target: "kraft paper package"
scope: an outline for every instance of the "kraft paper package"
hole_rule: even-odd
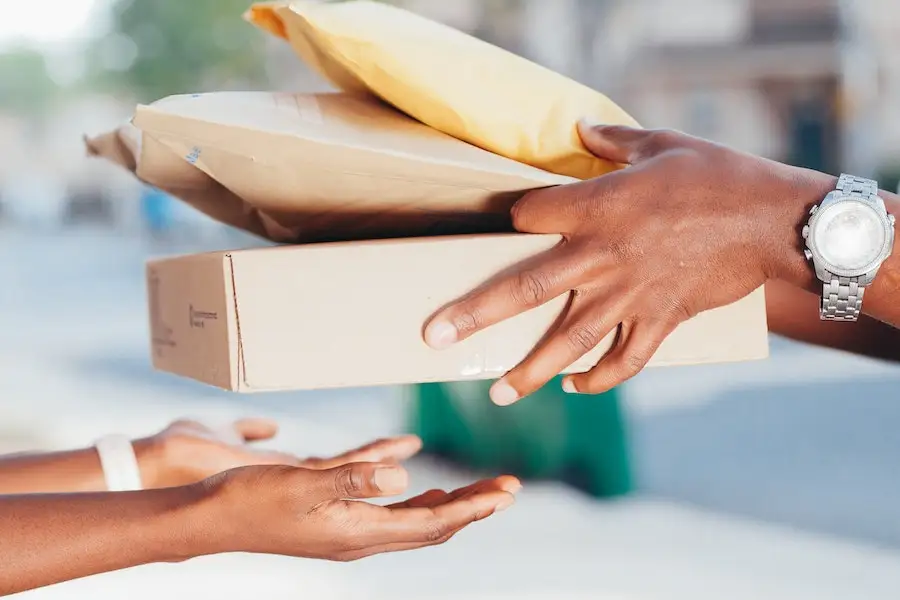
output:
[[[636,121],[604,95],[541,66],[457,30],[396,7],[368,0],[333,3],[306,0],[290,2],[268,2],[254,5],[244,17],[261,28],[290,42],[297,55],[340,89],[353,94],[370,93],[429,126],[500,155],[552,172],[580,179],[596,177],[619,167],[596,158],[585,149],[576,131],[576,122],[584,116],[602,123],[637,126]]]
[[[161,189],[214,219],[264,238],[275,240],[289,236],[288,232],[203,172],[192,166],[181,157],[151,138],[144,140],[140,131],[129,123],[114,131],[92,138],[84,138],[88,155],[107,160],[128,170],[140,180]]]
[[[213,218],[274,241],[300,244],[270,248],[205,253],[150,262],[147,275],[153,361],[158,369],[240,392],[399,384],[496,378],[527,356],[567,307],[569,294],[472,337],[444,352],[433,351],[422,341],[422,326],[436,308],[560,243],[560,236],[509,234],[509,208],[526,191],[599,175],[619,167],[596,159],[583,148],[574,126],[581,117],[635,126],[631,118],[601,94],[462,33],[391,7],[357,1],[334,5],[305,2],[256,5],[248,15],[253,22],[289,40],[300,56],[343,91],[329,94],[238,92],[178,95],[138,108],[130,125],[87,142],[89,152],[121,164],[143,181],[174,195]],[[763,290],[736,303],[701,314],[678,327],[653,358],[654,366],[764,359],[768,351]],[[614,333],[569,371],[589,369],[614,342]]]
[[[340,93],[294,94],[259,92],[224,92],[173,96],[138,108],[130,125],[87,142],[89,152],[122,165],[146,183],[162,189],[217,220],[277,242],[310,242],[508,231],[509,208],[527,190],[575,181],[485,151],[424,125],[373,98]]]

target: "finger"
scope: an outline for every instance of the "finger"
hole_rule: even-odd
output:
[[[599,394],[608,391],[633,377],[644,369],[663,341],[675,329],[675,324],[661,320],[646,321],[641,320],[623,324],[620,340],[607,356],[598,363],[593,369],[586,373],[569,376],[562,382],[565,390],[576,393]]]
[[[642,129],[618,125],[605,125],[594,122],[588,119],[582,119],[578,124],[578,132],[584,145],[588,150],[599,158],[622,164],[632,164],[639,156],[639,152],[648,137],[652,132]]]
[[[576,208],[591,200],[593,196],[594,180],[586,180],[573,183],[536,189],[525,194],[511,208],[511,218],[514,230],[524,233],[573,235],[583,221],[579,220]]]
[[[516,494],[522,489],[522,485],[519,479],[513,476],[505,475],[490,479],[481,480],[467,486],[459,488],[449,493],[443,502],[455,500],[462,497],[476,493],[484,493],[496,491],[504,491],[512,494]]]
[[[390,508],[434,507],[471,494],[495,491],[503,491],[514,494],[521,490],[522,484],[516,477],[505,475],[497,478],[481,480],[448,493],[442,490],[431,490],[407,501],[389,505]]]
[[[586,148],[600,158],[624,164],[635,164],[654,157],[666,151],[687,145],[692,138],[679,132],[668,130],[646,130],[622,126],[610,126],[593,124],[587,121],[581,121],[578,125],[578,131]]]
[[[622,225],[622,211],[633,204],[630,199],[635,181],[633,170],[626,169],[612,172],[594,179],[532,191],[521,198],[514,204],[511,213],[513,225],[516,230],[529,233],[562,233],[571,241],[579,238],[584,223],[599,223],[605,227],[616,227]],[[599,233],[592,231],[590,236],[597,242],[606,239],[603,230]]]
[[[339,467],[318,471],[298,469],[297,474],[303,474],[302,484],[312,499],[320,502],[330,500],[353,498],[372,498],[397,495],[405,491],[408,485],[408,475],[405,469],[396,465],[384,463],[350,463]]]
[[[388,508],[397,509],[406,508],[432,507],[444,501],[449,496],[446,491],[438,489],[432,489],[420,495],[401,502],[388,505]]]
[[[380,518],[369,518],[366,522],[368,530],[364,536],[368,547],[377,547],[392,544],[410,544],[417,548],[443,542],[463,527],[510,507],[515,501],[514,495],[506,491],[492,490],[468,495],[433,507],[391,508],[383,507]]]
[[[247,418],[238,420],[234,424],[235,430],[242,436],[244,440],[249,442],[254,441],[267,440],[272,438],[277,434],[278,428],[278,423],[270,419],[256,418]]]
[[[578,259],[575,248],[569,244],[562,244],[555,248],[521,264],[502,274],[470,294],[439,311],[426,326],[424,336],[426,343],[434,349],[444,349],[490,326],[542,305],[576,288],[584,274],[592,265],[587,261]]]
[[[287,453],[255,450],[249,448],[241,454],[242,464],[251,465],[284,465],[298,467],[305,467],[302,461],[295,456]]]
[[[546,337],[530,355],[491,387],[489,394],[492,401],[501,406],[509,405],[535,392],[586,354],[592,351],[613,333],[621,322],[630,299],[627,295],[609,299],[595,306],[590,297],[583,300],[576,299],[569,313],[555,330]]]
[[[420,438],[414,435],[404,435],[397,437],[382,439],[334,457],[326,459],[309,459],[304,462],[304,466],[317,469],[326,469],[353,462],[401,462],[410,458],[418,453],[422,447],[422,442]]]
[[[173,422],[168,426],[167,430],[187,431],[200,434],[204,434],[208,432],[208,428],[206,427],[198,420],[186,418],[182,418]]]
[[[367,547],[361,550],[353,551],[345,556],[344,560],[355,560],[374,555],[415,550],[443,544],[449,541],[457,534],[468,526],[477,521],[482,520],[500,511],[496,507],[492,512],[467,523],[453,528],[449,527],[445,529],[439,528],[428,534],[427,538],[409,542],[391,542]]]

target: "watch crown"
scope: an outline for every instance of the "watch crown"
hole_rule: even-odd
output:
[[[813,257],[812,253],[809,249],[805,249],[804,251],[804,255],[807,260],[812,260]]]
[[[818,206],[817,205],[813,205],[809,212],[810,215],[816,214],[814,213],[818,210]]]
[[[888,215],[889,221],[892,227],[893,226],[894,226],[896,221],[896,217],[893,215]]]
[[[802,229],[802,238],[807,239],[809,235],[810,231],[810,229],[809,225],[805,225]]]

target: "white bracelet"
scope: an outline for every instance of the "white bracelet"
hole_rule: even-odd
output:
[[[118,435],[109,435],[98,440],[95,445],[100,461],[108,490],[113,492],[143,490],[139,466],[132,443],[126,436]]]

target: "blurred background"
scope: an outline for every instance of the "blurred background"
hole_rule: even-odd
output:
[[[900,592],[900,402],[900,368],[772,339],[772,359],[761,363],[648,371],[618,391],[631,493],[613,499],[595,497],[551,481],[529,484],[516,508],[461,535],[443,548],[340,565],[264,557],[226,556],[127,571],[31,592],[32,597],[192,596],[357,599],[531,598],[644,600],[669,598],[896,598]],[[273,415],[285,424],[278,446],[302,454],[323,454],[411,427],[409,390],[377,389],[235,397],[150,370],[142,264],[153,255],[262,244],[209,220],[104,163],[85,158],[82,136],[112,129],[128,119],[135,105],[175,93],[241,89],[328,90],[288,49],[240,20],[250,0],[0,0],[0,385],[0,452],[81,446],[110,431],[144,435],[183,415],[219,420],[247,414]],[[883,187],[896,190],[900,169],[900,10],[889,0],[408,0],[398,3],[537,61],[607,93],[646,126],[676,128],[773,158],[835,173],[843,170],[880,178]],[[473,478],[466,466],[423,457],[412,466],[415,489],[450,486]],[[540,429],[529,443],[544,445]]]

